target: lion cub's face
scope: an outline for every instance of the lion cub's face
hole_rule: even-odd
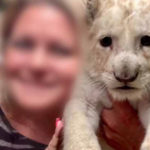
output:
[[[103,0],[98,8],[97,14],[96,14],[92,24],[90,26],[90,31],[89,42],[90,51],[88,57],[88,71],[91,77],[96,81],[102,79],[103,83],[108,91],[115,99],[122,100],[126,99],[135,100],[141,99],[144,95],[150,92],[150,0]]]

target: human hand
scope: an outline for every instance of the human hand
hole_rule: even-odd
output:
[[[131,105],[126,101],[127,102],[113,102],[113,108],[108,110],[108,109],[103,110],[102,114],[101,131],[103,137],[111,147],[112,147],[116,150],[139,150],[142,140],[143,142],[144,134],[144,129],[140,121],[139,120],[137,112],[133,109]]]

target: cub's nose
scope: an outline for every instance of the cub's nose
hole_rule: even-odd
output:
[[[132,75],[125,75],[127,74],[121,75],[117,75],[115,72],[114,75],[117,81],[118,80],[120,82],[125,82],[123,83],[131,82],[135,81],[137,78],[139,74],[139,72],[136,72]]]

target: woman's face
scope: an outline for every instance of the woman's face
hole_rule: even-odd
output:
[[[57,105],[62,105],[69,95],[75,79],[77,75],[79,69],[80,57],[80,53],[78,48],[77,37],[75,29],[63,11],[53,6],[39,5],[34,6],[30,6],[27,8],[20,14],[15,23],[11,34],[10,39],[6,47],[4,58],[4,64],[7,87],[9,93],[15,102],[17,104],[23,108],[30,110],[35,110],[51,108]]]

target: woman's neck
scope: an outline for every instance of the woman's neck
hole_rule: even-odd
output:
[[[55,112],[52,112],[48,114],[44,113],[29,113],[31,114],[22,111],[21,113],[21,110],[16,110],[18,111],[14,112],[12,116],[10,116],[6,108],[2,106],[2,109],[6,116],[8,120],[12,126],[14,128],[21,134],[31,139],[40,143],[46,144],[47,145],[52,137],[53,134],[55,129],[55,121],[57,117],[61,117],[59,116],[61,115]]]

